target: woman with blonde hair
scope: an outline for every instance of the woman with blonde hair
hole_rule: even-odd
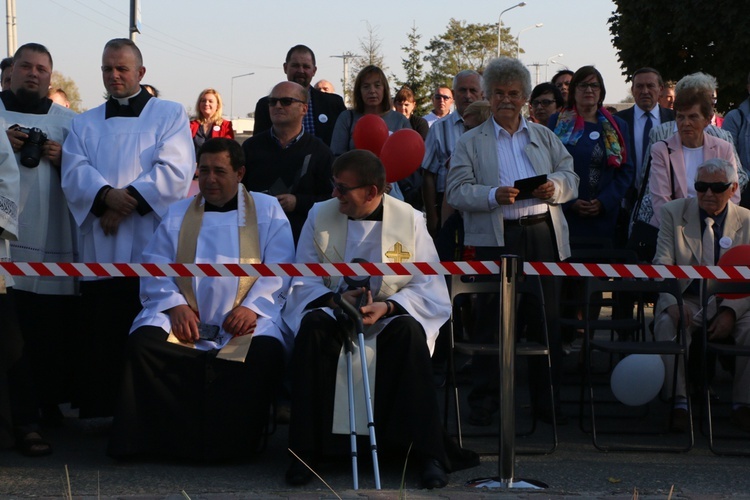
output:
[[[196,116],[190,123],[191,132],[196,152],[207,139],[220,137],[234,139],[234,133],[231,121],[222,119],[223,106],[220,94],[214,88],[207,88],[200,93],[196,103]]]

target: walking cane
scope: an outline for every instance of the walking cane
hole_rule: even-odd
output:
[[[347,331],[343,337],[343,341],[345,352],[347,371],[348,395],[349,428],[350,432],[350,446],[352,463],[353,489],[358,491],[358,470],[357,447],[357,441],[353,379],[352,352],[351,339]],[[342,325],[348,325],[348,317],[341,308],[335,308],[334,314],[338,322]],[[335,295],[340,299],[340,294]]]
[[[373,464],[373,469],[376,489],[380,491],[381,487],[379,468],[372,403],[369,382],[364,336],[364,327],[361,314],[358,309],[344,299],[338,293],[333,296],[334,302],[342,309],[344,313],[350,317],[354,323],[358,338],[358,343],[362,368],[362,373],[370,442]],[[353,393],[351,382],[351,366],[349,363],[349,376],[350,384],[349,389],[351,397],[353,398]],[[353,423],[353,399],[350,405],[350,427]],[[351,427],[352,439],[356,441],[356,427]],[[354,474],[355,480],[355,484],[354,489],[357,489],[357,473],[356,470]],[[356,444],[353,449],[356,453]],[[351,353],[349,353],[349,359],[351,359]],[[353,457],[353,465],[356,463]]]

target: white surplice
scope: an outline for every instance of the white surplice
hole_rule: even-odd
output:
[[[243,197],[238,195],[238,209],[226,212],[205,211],[196,249],[196,263],[239,263],[239,246],[238,223],[244,225],[244,210]],[[262,263],[288,263],[294,260],[294,244],[290,225],[276,198],[251,191],[256,209]],[[280,314],[288,289],[289,279],[282,277],[259,277],[241,304],[255,312],[259,316],[253,336],[271,336],[281,341],[288,353],[291,349],[293,337],[280,331],[281,320]],[[187,302],[172,278],[151,278],[141,278],[141,301],[144,307],[133,323],[131,332],[142,326],[148,325],[161,327],[166,332],[172,331],[169,315],[162,311]],[[231,310],[237,294],[238,278],[230,277],[194,277],[192,281],[201,321],[207,324],[221,326]],[[175,263],[180,228],[185,214],[193,198],[178,202],[171,206],[143,254],[145,263]],[[204,350],[222,348],[231,337],[221,328],[221,342],[200,341],[195,344],[196,348]]]
[[[194,147],[185,110],[180,104],[151,97],[138,117],[113,117],[105,120],[105,104],[74,118],[70,133],[63,146],[62,184],[70,209],[81,232],[80,258],[85,262],[141,262],[143,251],[170,204],[185,198],[195,169]],[[98,218],[90,212],[98,192],[107,185],[117,188],[133,186],[153,210],[142,216],[135,211],[120,223],[116,235],[105,236]]]
[[[19,231],[18,226],[20,187],[20,176],[13,151],[6,134],[0,134],[0,260],[5,261],[10,260],[10,247],[9,242],[17,239]],[[0,279],[0,292],[5,293],[5,286],[14,286],[14,279],[9,275],[2,275]],[[3,130],[7,128],[7,124],[0,117],[0,126]]]
[[[20,164],[20,153],[15,154],[20,174],[19,223],[19,241],[11,243],[13,260],[24,262],[73,262],[75,258],[75,234],[74,225],[61,186],[59,170],[53,166],[47,158],[41,157],[38,167],[28,168]],[[8,111],[0,100],[0,116],[6,123],[4,129],[15,124],[28,128],[36,127],[43,131],[49,139],[62,144],[68,134],[71,122],[76,113],[58,104],[52,104],[47,114],[37,114]],[[71,295],[75,293],[73,277],[16,277],[15,288],[26,291],[42,294]]]
[[[444,276],[414,276],[407,284],[386,299],[396,302],[421,324],[424,329],[428,346],[432,354],[439,329],[450,316],[450,300]],[[381,251],[381,232],[382,222],[349,220],[347,227],[346,248],[340,262],[350,262],[355,258],[363,258],[370,262],[383,262]],[[284,321],[291,332],[297,333],[308,304],[331,291],[324,283],[322,278],[312,276],[296,277],[292,280],[291,291],[284,310]],[[302,263],[315,263],[320,261],[314,243],[315,225],[319,204],[315,204],[310,211],[299,240],[295,261]],[[416,262],[435,262],[439,261],[432,239],[427,231],[423,213],[415,211],[416,254],[412,260]],[[384,300],[380,293],[382,278],[374,276],[369,279],[374,300]],[[340,290],[346,289],[347,285],[341,279]],[[332,316],[332,309],[323,308]],[[387,319],[377,323],[384,323]],[[371,328],[369,333],[374,333]]]

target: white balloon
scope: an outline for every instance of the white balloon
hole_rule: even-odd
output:
[[[665,376],[665,369],[663,361],[660,355],[653,355],[633,354],[622,359],[615,367],[611,376],[611,389],[616,398],[625,405],[632,406],[639,406],[647,403],[656,397],[662,387]]]

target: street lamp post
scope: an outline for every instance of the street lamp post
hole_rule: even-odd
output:
[[[504,13],[515,8],[519,7],[523,7],[527,4],[523,1],[519,3],[502,11],[501,12],[498,18],[498,26],[497,57],[501,56],[500,55],[501,45],[501,35],[502,27],[501,18]]]
[[[516,57],[518,59],[520,55],[520,35],[524,32],[535,28],[539,28],[543,27],[543,23],[537,23],[537,24],[525,28],[519,31],[519,32],[516,39],[517,50]]]
[[[233,108],[234,101],[233,94],[234,79],[246,76],[254,75],[254,72],[249,72],[251,73],[248,73],[231,77],[231,96],[230,115],[230,119],[234,119]]]
[[[545,69],[545,80],[549,82],[548,73],[548,67],[551,61],[552,62],[556,62],[552,60],[555,58],[563,57],[564,53],[560,53],[549,57],[546,62]]]

